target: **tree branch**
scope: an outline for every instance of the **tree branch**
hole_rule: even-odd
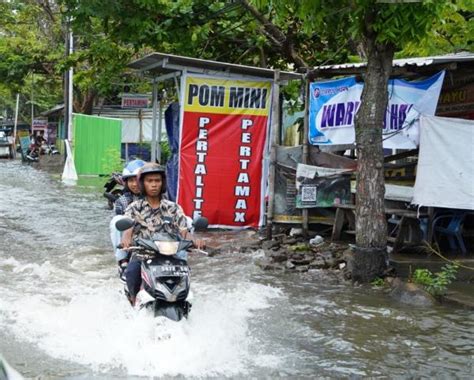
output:
[[[55,18],[54,13],[49,2],[49,0],[37,0],[38,5],[44,10],[50,19],[53,23],[55,22]]]
[[[274,24],[269,20],[256,8],[246,0],[240,0],[241,5],[261,24],[265,32],[265,35],[272,45],[276,47],[291,61],[295,64],[296,68],[308,67],[308,65],[295,50],[294,42],[290,35],[285,34]]]

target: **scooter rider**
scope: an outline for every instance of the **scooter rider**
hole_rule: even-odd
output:
[[[163,197],[166,191],[166,179],[165,170],[162,166],[152,163],[147,163],[139,170],[138,181],[142,192],[143,198],[131,203],[126,210],[124,215],[135,221],[135,226],[123,233],[122,242],[122,247],[127,248],[131,246],[132,238],[139,238],[150,239],[154,233],[160,231],[164,222],[165,217],[171,220],[170,227],[175,231],[179,231],[184,239],[191,239],[192,237],[188,230],[188,225],[187,218],[182,209],[179,205]],[[141,284],[141,262],[136,258],[132,258],[125,272],[126,280],[130,296],[130,301],[134,306],[137,293],[139,292]],[[201,241],[196,244],[201,246]]]
[[[114,207],[114,211],[116,215],[110,222],[110,231],[112,243],[114,248],[115,256],[119,266],[119,275],[122,277],[124,271],[128,263],[128,253],[116,247],[120,244],[122,233],[116,229],[115,225],[118,220],[122,218],[126,208],[134,201],[139,199],[141,195],[140,189],[137,178],[138,172],[145,164],[144,160],[137,159],[129,162],[124,168],[122,174],[122,178],[124,182],[124,193],[115,202]]]

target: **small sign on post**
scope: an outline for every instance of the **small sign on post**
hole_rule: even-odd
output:
[[[37,118],[33,120],[32,131],[32,132],[37,131],[46,131],[48,126],[48,122],[47,118]]]
[[[122,99],[121,108],[148,108],[149,100],[149,96],[144,94],[122,94],[121,97]]]

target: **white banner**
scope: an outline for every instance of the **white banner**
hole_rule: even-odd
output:
[[[363,87],[363,83],[357,83],[355,77],[349,77],[331,81],[310,83],[309,142],[314,145],[354,144],[355,140],[354,120],[360,105],[360,100]],[[383,147],[395,149],[415,149],[419,143],[419,115],[434,115],[443,81],[445,72],[443,71],[423,81],[410,82],[398,79],[390,80],[388,88],[389,98],[383,130]]]
[[[449,208],[474,210],[474,121],[469,120],[439,117],[428,117],[422,116],[420,123],[421,135],[419,156],[416,180],[414,190],[414,195],[412,203],[424,206],[442,207]]]

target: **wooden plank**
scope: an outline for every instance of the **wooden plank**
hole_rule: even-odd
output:
[[[401,159],[417,155],[419,151],[418,149],[413,149],[415,150],[411,150],[397,154],[388,156],[385,157],[384,160],[385,163],[390,162]]]
[[[395,236],[395,240],[393,244],[393,253],[395,253],[400,249],[404,242],[406,226],[406,217],[402,216],[399,223],[398,228],[397,235]]]
[[[344,217],[345,211],[339,207],[336,211],[336,213],[335,218],[333,226],[331,240],[334,241],[339,240],[341,235],[342,230],[344,223]]]
[[[385,215],[396,215],[401,217],[397,227],[396,236],[387,236],[387,242],[392,243],[393,245],[393,252],[397,252],[404,244],[409,230],[418,218],[425,217],[427,213],[418,213],[412,210],[393,208],[385,208]],[[334,206],[336,209],[336,216],[332,233],[332,241],[339,240],[343,232],[344,234],[355,235],[355,205],[351,204],[339,204]],[[344,229],[346,223],[347,225],[346,229]]]
[[[417,211],[405,209],[391,208],[386,208],[385,210],[385,214],[403,216],[410,218],[426,217],[428,215],[425,213],[418,213]],[[333,206],[337,209],[351,210],[355,210],[356,206],[352,204],[336,204]]]
[[[355,207],[357,207],[353,204],[335,204],[334,207],[338,209],[344,209],[351,210],[355,210]]]

